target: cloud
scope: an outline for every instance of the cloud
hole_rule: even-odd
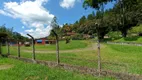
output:
[[[28,33],[29,33],[36,38],[44,37],[49,35],[51,33],[49,33],[51,29],[51,27],[49,26],[54,16],[53,14],[49,14],[51,13],[46,9],[45,9],[43,5],[49,1],[47,0],[22,0],[22,1],[18,3],[19,2],[5,2],[4,4],[4,8],[0,10],[0,14],[14,18],[15,18],[21,19],[21,21],[24,25],[25,26],[31,29],[27,30],[24,31]]]
[[[32,29],[28,30],[25,30],[25,32],[29,33],[33,33],[35,31]]]
[[[48,25],[45,29],[44,26],[40,26],[42,27],[37,27],[34,31],[34,29],[25,30],[25,32],[29,33],[31,35],[37,36],[34,38],[40,38],[42,37],[40,36],[45,37],[51,33],[49,32],[53,29],[49,26]],[[41,24],[36,24],[39,25],[43,25]]]
[[[63,8],[70,9],[68,8],[73,8],[75,4],[75,2],[80,2],[82,0],[63,0],[60,2],[60,6]]]

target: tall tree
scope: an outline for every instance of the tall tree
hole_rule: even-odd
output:
[[[87,16],[87,20],[91,20],[95,19],[95,13],[93,12]]]
[[[122,33],[122,37],[126,37],[127,35],[127,31],[138,24],[138,22],[139,22],[137,17],[139,14],[138,13],[140,12],[137,12],[137,7],[139,4],[138,0],[118,0],[118,3],[115,5],[114,10],[115,12],[116,10],[116,14],[121,15],[116,17],[121,19],[118,20],[120,20],[120,24],[119,24],[118,28],[121,32]]]
[[[79,21],[79,24],[83,24],[86,20],[86,17],[84,16],[82,16]]]

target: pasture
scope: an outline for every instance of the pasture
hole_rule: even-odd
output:
[[[54,68],[50,68],[46,66],[36,64],[24,63],[24,62],[12,59],[9,59],[0,57],[0,79],[3,80],[105,80],[103,79],[107,80],[111,80],[109,79],[113,80],[111,78],[107,78],[105,77],[101,78],[95,77],[88,75],[83,75],[76,72],[63,70],[64,69]],[[3,65],[7,65],[12,66],[6,69],[2,69],[2,65],[4,67]]]
[[[111,44],[101,43],[101,50],[102,68],[104,70],[109,70],[109,71],[125,73],[137,74],[141,75],[142,73],[142,62],[141,64],[142,57],[141,59],[142,53],[142,47],[138,46],[125,45],[121,45]],[[60,41],[60,59],[61,63],[64,63],[72,65],[90,67],[88,68],[93,68],[97,69],[97,45],[95,41],[93,40],[73,40],[75,41],[71,41],[69,44],[65,44],[65,41]],[[36,59],[39,60],[44,60],[56,62],[56,49],[55,45],[36,45]],[[75,79],[79,80],[86,79],[90,80],[94,80],[94,78],[97,79],[110,80],[115,78],[97,78],[90,76],[84,77],[80,74],[79,73],[77,78],[74,74],[78,74],[77,73],[65,71],[59,69],[59,75],[61,72],[61,80],[63,76],[64,78],[65,76],[65,80],[68,79],[68,80],[72,79],[75,80]],[[21,57],[30,58],[32,58],[32,48],[30,47],[26,47],[22,46],[21,49]],[[16,56],[17,56],[17,48],[16,46],[12,46],[11,45],[10,50],[11,55]],[[30,66],[39,66],[34,68],[43,67],[45,68],[45,73],[43,70],[43,75],[47,74],[48,72],[46,74],[46,70],[50,70],[48,67],[46,68],[43,66],[32,64],[28,64],[30,68],[32,73],[32,69]],[[54,71],[56,71],[57,70],[51,69],[51,73],[50,76],[55,76]],[[3,53],[6,53],[6,47],[3,47]],[[27,65],[27,64],[27,63],[20,62],[23,65]],[[19,64],[19,62],[19,61],[13,64]],[[7,61],[11,59],[4,59],[5,60]],[[42,78],[42,74],[40,74],[39,77],[41,76]],[[72,75],[71,77],[67,77],[70,75]],[[37,75],[38,74],[34,74],[33,72],[33,75]],[[25,77],[28,73],[24,75]],[[16,68],[14,71],[16,72]],[[3,59],[2,60],[0,61],[3,61]],[[25,78],[24,76],[23,78]],[[54,79],[56,80],[56,78]],[[42,68],[41,69],[42,71]],[[38,69],[37,70],[38,72]],[[53,73],[52,71],[53,70]],[[65,72],[67,73],[64,73]]]

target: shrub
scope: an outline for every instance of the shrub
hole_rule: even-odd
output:
[[[121,34],[121,32],[116,31],[114,32],[109,32],[108,34],[109,38],[113,39],[111,40],[119,39]]]

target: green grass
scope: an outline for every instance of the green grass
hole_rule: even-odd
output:
[[[71,42],[67,44],[66,43],[65,41],[59,41],[59,46],[60,50],[69,50],[76,49],[83,48],[87,47],[87,41],[82,41],[84,40],[80,41],[82,40],[71,40],[73,41],[69,41]],[[35,48],[39,50],[56,50],[56,45],[54,44],[50,45],[36,45]],[[32,49],[32,47],[24,47],[24,46],[21,48],[28,49]]]
[[[141,59],[142,61],[141,55],[142,57],[142,47],[137,46],[123,45],[118,45],[104,44],[103,48],[101,50],[103,60],[106,61],[110,62],[119,63],[123,64],[127,66],[126,68],[128,73],[138,74],[142,74],[142,66]]]
[[[138,46],[119,45],[107,44],[102,44],[101,47],[102,66],[102,69],[106,70],[110,70],[116,72],[122,72],[136,74],[142,74],[142,62],[141,64],[142,57],[141,59],[142,53],[142,47]],[[74,65],[83,66],[92,68],[96,68],[97,70],[97,50],[92,48],[88,50],[85,50],[85,49],[90,47],[94,42],[88,41],[82,41],[87,44],[87,47],[85,48],[81,48],[81,51],[76,51],[76,49],[70,49],[75,52],[68,52],[68,50],[61,50],[67,52],[60,52],[60,57],[61,63],[64,63]],[[36,53],[36,59],[41,60],[56,61],[56,52],[53,52],[51,53],[47,51],[47,52],[45,51],[45,53]],[[22,57],[31,58],[32,58],[32,53],[30,52],[26,52],[22,51],[21,54]],[[12,49],[15,47],[11,47],[11,55],[13,55],[17,56],[17,52],[16,49]],[[43,51],[47,49],[43,48]],[[92,45],[97,45],[95,44],[94,44]]]
[[[142,43],[142,37],[136,37],[138,36],[134,37],[131,37],[121,38],[117,40],[114,41],[117,42],[131,42],[134,43],[132,42],[138,43]]]
[[[7,54],[8,53],[7,46],[2,46],[1,49],[2,47],[2,52],[3,54]]]
[[[56,68],[49,68],[49,67],[36,64],[24,63],[24,62],[12,59],[9,59],[0,57],[0,66],[2,65],[9,64],[7,65],[12,65],[12,67],[8,69],[2,70],[0,70],[0,79],[3,80],[115,80],[110,78],[105,77],[99,78],[89,75],[83,75],[76,72],[68,71],[62,69]]]

